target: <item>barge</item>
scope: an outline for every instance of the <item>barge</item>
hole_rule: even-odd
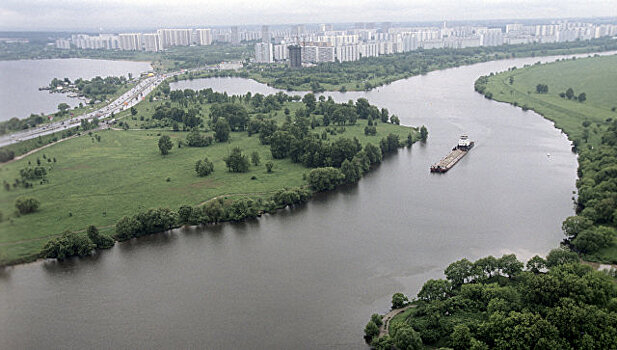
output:
[[[463,158],[474,145],[474,141],[469,140],[468,135],[462,135],[459,140],[458,143],[447,156],[437,163],[430,167],[430,171],[433,173],[444,173],[451,169],[459,160]]]

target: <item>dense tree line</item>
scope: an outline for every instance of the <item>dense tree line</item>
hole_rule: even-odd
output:
[[[529,260],[526,266],[513,255],[505,255],[501,258],[488,257],[472,262],[465,259],[452,263],[445,271],[446,279],[427,281],[417,295],[416,306],[404,321],[390,326],[390,334],[378,340],[373,326],[367,326],[365,333],[375,349],[394,349],[421,348],[423,344],[437,347],[442,346],[458,349],[607,349],[617,347],[617,286],[613,278],[604,272],[594,271],[591,267],[580,264],[575,253],[557,249],[550,252],[546,260],[536,256]]]

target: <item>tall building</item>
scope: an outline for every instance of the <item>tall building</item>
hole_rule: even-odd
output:
[[[61,49],[70,49],[70,43],[68,40],[62,39],[57,39],[55,42],[56,48]]]
[[[271,63],[274,61],[273,54],[273,46],[271,43],[267,42],[261,42],[263,43],[259,43],[255,44],[255,61],[259,63]]]
[[[212,33],[211,29],[196,29],[197,37],[197,43],[200,45],[211,45],[213,40]]]
[[[302,48],[297,45],[293,45],[288,47],[289,53],[289,63],[291,68],[300,68],[302,65]]]
[[[157,33],[146,33],[142,35],[142,40],[143,50],[148,51],[156,52],[161,50],[159,37]]]
[[[136,51],[142,49],[142,33],[123,33],[118,35],[120,48],[122,50]]]
[[[189,46],[191,43],[191,38],[192,30],[188,29],[158,29],[157,32],[160,41],[159,43],[160,49],[166,49],[170,47],[177,46]]]
[[[261,29],[261,39],[262,43],[270,43],[271,41],[271,35],[269,29],[270,28],[266,25],[263,25]]]
[[[278,44],[273,46],[274,54],[274,60],[277,61],[281,61],[285,60],[289,58],[289,51],[286,44],[282,43],[284,44]]]
[[[232,44],[239,44],[240,42],[240,38],[239,31],[237,26],[233,26],[232,28],[231,26],[231,35],[230,39]]]

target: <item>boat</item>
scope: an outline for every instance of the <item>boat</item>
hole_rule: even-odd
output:
[[[474,141],[471,141],[467,135],[462,135],[459,140],[457,144],[447,156],[429,168],[432,173],[444,173],[448,171],[474,147],[475,143]]]

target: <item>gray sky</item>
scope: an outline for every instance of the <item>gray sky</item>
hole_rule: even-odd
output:
[[[195,0],[0,0],[0,30],[51,30],[90,29],[102,28],[108,30],[127,28],[183,27],[190,26],[311,23],[326,23],[357,22],[459,20],[578,17],[604,17],[617,16],[617,0],[405,0]]]

